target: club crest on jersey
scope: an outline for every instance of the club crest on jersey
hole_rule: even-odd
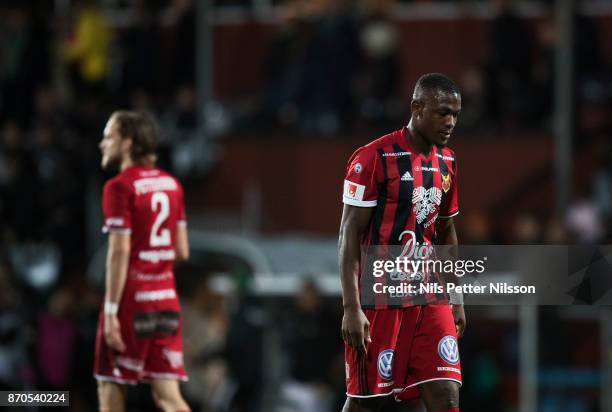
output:
[[[389,381],[392,377],[392,369],[393,357],[394,353],[393,349],[388,349],[379,353],[378,357],[377,366],[378,373],[381,378]]]
[[[357,165],[356,163],[353,169],[355,173],[361,173],[362,169],[362,167],[361,163],[357,163]]]
[[[435,212],[436,208],[440,205],[442,197],[442,191],[436,187],[432,187],[426,190],[423,186],[419,186],[413,189],[412,202],[414,205],[414,211],[416,215],[417,224],[421,224],[425,220],[430,213]]]
[[[451,184],[451,179],[449,174],[444,175],[443,173],[442,176],[442,188],[445,194],[446,193],[449,191]]]
[[[445,361],[450,364],[455,365],[459,362],[459,353],[457,341],[454,336],[448,335],[441,339],[438,345],[438,352],[440,357]]]

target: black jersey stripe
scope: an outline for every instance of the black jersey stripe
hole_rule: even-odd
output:
[[[440,171],[443,176],[447,176],[449,172],[448,167],[446,163],[443,158],[442,148],[438,147],[437,146],[436,152],[438,156],[438,160]]]
[[[369,391],[368,381],[367,376],[368,378],[367,367],[367,361],[365,352],[362,356],[362,369],[364,384],[364,388],[363,395],[368,396],[366,395],[370,395],[370,389]]]
[[[407,173],[413,175],[412,164],[409,156],[397,156],[396,158],[399,175],[399,181],[398,206],[395,215],[391,233],[388,243],[391,245],[402,245],[399,238],[402,232],[405,230],[406,224],[412,211],[412,203],[413,181],[412,179],[402,180],[402,177]],[[396,152],[400,152],[404,150],[396,143],[392,145]]]

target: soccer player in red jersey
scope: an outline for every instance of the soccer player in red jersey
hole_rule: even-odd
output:
[[[102,153],[101,167],[106,170],[119,170],[119,174],[104,184],[103,195],[104,231],[110,235],[106,264],[106,280],[105,301],[99,317],[94,368],[94,375],[97,380],[100,411],[124,411],[128,385],[134,385],[140,382],[149,382],[156,405],[164,411],[190,411],[180,392],[178,380],[187,380],[183,364],[181,318],[173,271],[174,262],[188,259],[189,251],[182,187],[174,177],[155,166],[155,150],[157,138],[157,128],[153,119],[146,114],[128,111],[116,111],[108,120],[99,146]]]
[[[435,296],[421,295],[404,297],[394,308],[378,297],[365,304],[360,289],[368,281],[362,274],[364,267],[360,250],[379,245],[402,247],[435,244],[458,245],[453,216],[458,215],[456,158],[454,152],[446,147],[461,110],[461,97],[457,86],[446,76],[436,73],[421,76],[415,87],[411,104],[411,120],[406,127],[382,137],[358,149],[349,160],[344,185],[343,199],[344,207],[340,230],[339,253],[344,312],[342,324],[342,335],[345,342],[347,397],[343,412],[364,412],[385,410],[394,402],[421,397],[428,412],[458,412],[461,375],[457,338],[462,336],[466,323],[461,295],[450,295],[451,304],[436,302]]]

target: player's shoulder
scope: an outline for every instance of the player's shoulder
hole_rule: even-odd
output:
[[[356,149],[352,157],[357,155],[366,156],[370,156],[375,157],[378,153],[383,152],[387,152],[386,148],[390,148],[390,151],[393,151],[393,145],[401,141],[402,135],[402,130],[400,129],[384,135],[379,137],[364,145]]]
[[[125,191],[129,191],[131,186],[128,176],[124,175],[126,174],[122,172],[107,180],[104,185],[104,193],[108,193],[111,191],[117,191],[121,190]]]

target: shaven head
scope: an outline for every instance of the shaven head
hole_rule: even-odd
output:
[[[458,88],[455,83],[446,76],[439,73],[430,73],[422,76],[415,85],[411,107],[412,116],[411,124],[420,135],[430,143],[442,146],[446,145],[456,124],[461,107],[461,96]]]
[[[449,78],[443,74],[439,73],[428,73],[419,78],[415,86],[413,93],[413,100],[419,100],[425,97],[425,95],[435,95],[439,93],[453,95],[453,94],[460,95],[459,87]]]

